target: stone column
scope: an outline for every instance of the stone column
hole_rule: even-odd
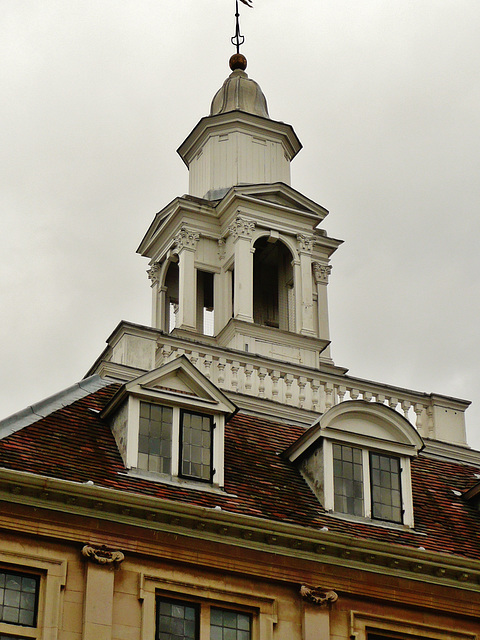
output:
[[[296,298],[300,303],[301,312],[299,333],[312,336],[316,335],[314,324],[313,303],[312,255],[314,243],[314,237],[309,235],[299,234],[297,236],[299,259],[300,257],[300,278],[299,289],[296,282],[295,285],[299,294]]]
[[[329,331],[328,303],[327,288],[329,278],[332,268],[330,265],[324,264],[316,261],[313,266],[315,281],[317,290],[318,320],[318,334],[321,339],[326,340],[330,340]],[[329,346],[322,352],[321,357],[331,359],[330,346]]]
[[[196,284],[195,253],[200,236],[199,233],[185,227],[182,228],[175,238],[176,252],[179,258],[179,306],[177,316],[177,328],[196,331],[196,301],[197,297]]]
[[[255,227],[255,223],[238,216],[234,222],[228,229],[233,238],[234,244],[234,254],[235,258],[234,267],[234,317],[248,322],[253,322],[253,256],[254,250],[252,246],[252,238]]]
[[[113,569],[123,561],[124,555],[119,551],[111,551],[104,546],[96,547],[85,545],[82,550],[82,555],[88,559],[86,570],[86,580],[84,602],[83,629],[82,640],[112,640],[114,581],[114,573]]]

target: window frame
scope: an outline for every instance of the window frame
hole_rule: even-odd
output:
[[[214,438],[215,424],[212,416],[201,412],[188,410],[180,407],[179,414],[178,461],[177,473],[178,477],[205,483],[212,484],[215,473],[214,460]],[[210,423],[210,460],[209,464],[210,468],[210,475],[209,479],[200,478],[196,476],[182,473],[183,462],[184,426],[183,419],[185,414],[201,416],[203,418],[208,418]],[[172,451],[173,449],[173,441],[172,443]],[[173,436],[173,429],[172,431],[172,438]]]
[[[326,510],[332,513],[346,518],[367,520],[374,523],[387,523],[392,525],[407,526],[413,527],[413,501],[410,478],[411,477],[410,458],[395,451],[367,446],[361,443],[352,441],[324,439],[323,445],[324,482],[325,506]],[[334,498],[335,494],[334,485],[333,444],[359,449],[362,453],[363,493],[363,516],[358,516],[353,514],[336,511],[334,505]],[[399,463],[401,509],[401,521],[385,519],[373,516],[372,480],[371,475],[371,453],[390,458],[396,458]]]
[[[474,633],[468,632],[462,632],[455,629],[441,627],[403,619],[397,619],[392,616],[386,616],[355,611],[350,611],[350,634],[358,640],[369,640],[372,636],[383,637],[387,640],[477,640],[478,636]]]
[[[19,640],[40,640],[45,632],[45,620],[59,619],[61,607],[61,600],[60,596],[62,588],[65,587],[67,563],[63,560],[58,560],[21,552],[17,550],[10,550],[6,549],[0,551],[0,568],[5,571],[21,575],[36,577],[38,586],[36,597],[36,611],[35,626],[26,626],[19,624],[7,622],[0,622],[0,635],[10,636]]]
[[[134,425],[134,431],[132,435],[136,444],[130,451],[127,465],[138,473],[160,478],[179,479],[199,483],[204,486],[206,485],[223,487],[223,441],[225,418],[224,414],[209,413],[170,404],[164,400],[160,401],[147,397],[131,397],[129,399],[128,420],[130,424]],[[172,408],[171,471],[167,473],[152,471],[139,467],[139,439],[140,403],[150,404]],[[210,479],[208,480],[181,473],[182,451],[182,418],[183,414],[199,415],[210,419]]]
[[[20,570],[14,567],[6,567],[0,566],[0,573],[7,575],[11,575],[20,578],[29,578],[34,580],[36,584],[33,620],[32,624],[23,624],[20,622],[12,622],[4,619],[0,619],[0,635],[12,635],[11,632],[3,632],[3,625],[7,625],[9,628],[16,629],[21,629],[26,628],[32,630],[37,629],[38,625],[40,593],[41,578],[41,574]],[[3,602],[2,607],[6,606]],[[20,605],[18,608],[20,613]]]
[[[263,590],[247,590],[237,589],[232,586],[222,586],[220,582],[215,586],[204,586],[193,581],[191,577],[184,574],[181,580],[173,579],[173,574],[163,572],[145,573],[140,574],[138,598],[142,605],[142,615],[141,640],[151,640],[156,637],[156,606],[157,598],[174,599],[184,602],[198,603],[204,607],[204,613],[207,606],[227,610],[251,614],[251,640],[274,640],[274,626],[278,621],[278,603],[276,599],[265,595]],[[209,640],[210,619],[200,615],[200,635],[198,640]]]
[[[159,630],[158,626],[159,618],[159,602],[167,602],[173,604],[177,603],[183,606],[187,606],[193,608],[196,612],[194,640],[211,640],[211,610],[215,609],[228,612],[244,614],[250,618],[249,640],[253,640],[254,626],[254,622],[256,614],[255,610],[248,607],[202,598],[198,598],[181,594],[176,594],[173,596],[169,593],[166,594],[162,591],[155,591],[155,631],[154,640],[159,640]]]

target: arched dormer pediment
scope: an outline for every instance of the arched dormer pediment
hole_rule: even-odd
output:
[[[396,411],[383,404],[356,400],[341,403],[333,407],[322,416],[319,421],[321,433],[326,437],[333,437],[337,434],[357,438],[360,442],[364,439],[381,443],[392,446],[407,447],[415,454],[424,447],[423,440],[418,432],[409,421]]]
[[[297,465],[301,474],[326,510],[342,517],[382,521],[413,527],[414,521],[410,461],[423,447],[423,440],[408,420],[387,406],[377,403],[356,400],[341,403],[331,408],[303,435],[285,451],[284,455]]]
[[[392,451],[402,452],[408,455],[416,455],[424,446],[423,440],[418,432],[406,418],[386,405],[359,400],[342,402],[334,406],[319,418],[284,454],[293,462],[309,449],[320,443],[322,438],[346,441],[360,445],[376,446]]]

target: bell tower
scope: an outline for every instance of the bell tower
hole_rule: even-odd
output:
[[[152,325],[163,332],[228,348],[315,367],[322,363],[331,364],[327,293],[331,256],[342,241],[329,238],[321,225],[328,211],[290,187],[290,163],[302,147],[292,126],[270,118],[265,97],[260,86],[246,74],[247,61],[243,55],[237,54],[230,59],[231,73],[213,98],[209,115],[200,120],[177,151],[189,169],[189,193],[176,199],[156,215],[139,248],[138,252],[149,258],[153,297]]]

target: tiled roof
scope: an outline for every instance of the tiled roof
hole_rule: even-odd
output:
[[[225,495],[146,480],[126,473],[109,425],[101,420],[98,413],[118,389],[119,384],[112,384],[57,410],[0,441],[0,467],[78,482],[92,481],[100,486],[208,507],[219,506],[225,511],[319,529],[323,527],[358,538],[388,542],[434,551],[480,559],[480,512],[465,502],[461,494],[478,483],[479,468],[436,459],[421,454],[412,462],[412,473],[415,521],[415,531],[398,528],[389,528],[345,520],[326,514],[296,468],[279,455],[305,431],[300,426],[291,426],[239,413],[232,418],[226,428],[225,459]]]

